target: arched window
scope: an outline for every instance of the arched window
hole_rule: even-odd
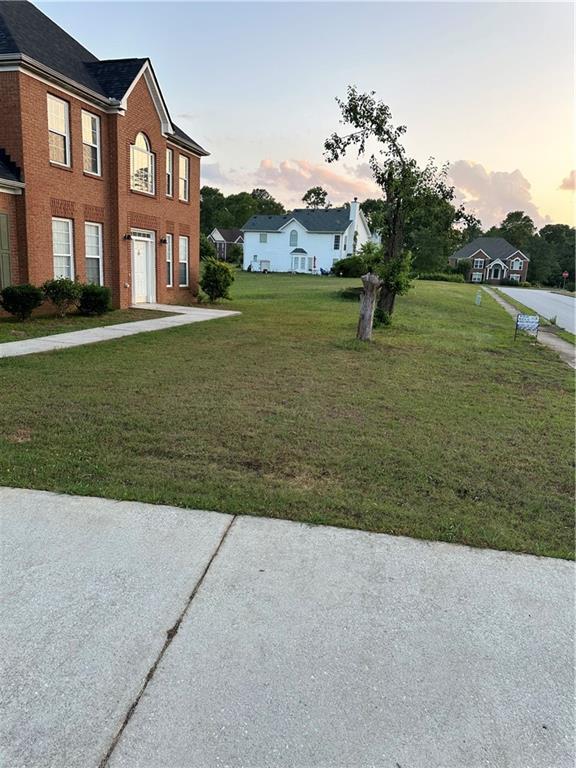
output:
[[[149,141],[143,132],[137,134],[134,142],[131,146],[130,162],[131,164],[131,189],[150,194],[154,194],[155,190],[155,156],[151,151]]]
[[[518,258],[517,258],[512,261],[511,268],[513,270],[521,270],[522,268],[522,260]]]
[[[290,233],[290,247],[296,247],[298,244],[298,233],[294,228]]]

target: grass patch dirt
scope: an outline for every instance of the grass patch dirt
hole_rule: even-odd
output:
[[[76,314],[72,314],[63,318],[55,316],[35,316],[27,321],[21,322],[9,317],[0,317],[0,343],[34,338],[116,324],[150,319],[168,316],[167,313],[151,310],[128,309],[124,310],[115,310],[98,317],[86,317]]]
[[[243,315],[76,348],[0,361],[0,484],[299,520],[568,558],[573,556],[573,374],[555,354],[526,336],[513,343],[513,321],[493,300],[474,305],[475,286],[421,281],[398,303],[393,326],[377,331],[372,345],[354,341],[358,304],[339,295],[359,281],[317,277],[239,273],[227,308],[240,310]]]

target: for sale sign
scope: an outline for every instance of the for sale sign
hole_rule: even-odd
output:
[[[518,314],[516,319],[515,340],[517,335],[518,331],[524,331],[537,336],[539,328],[539,316],[537,315]]]

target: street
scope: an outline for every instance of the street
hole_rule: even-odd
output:
[[[576,299],[572,297],[547,291],[530,289],[498,286],[499,290],[506,295],[530,308],[543,317],[549,320],[554,317],[558,326],[572,333],[576,333]]]

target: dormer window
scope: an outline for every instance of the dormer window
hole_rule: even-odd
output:
[[[290,247],[296,247],[298,244],[298,234],[297,230],[293,229],[290,233]]]
[[[131,146],[130,162],[131,166],[131,180],[130,185],[132,190],[149,194],[155,194],[155,156],[151,151],[149,142],[145,134],[141,132],[137,134],[135,141]]]

